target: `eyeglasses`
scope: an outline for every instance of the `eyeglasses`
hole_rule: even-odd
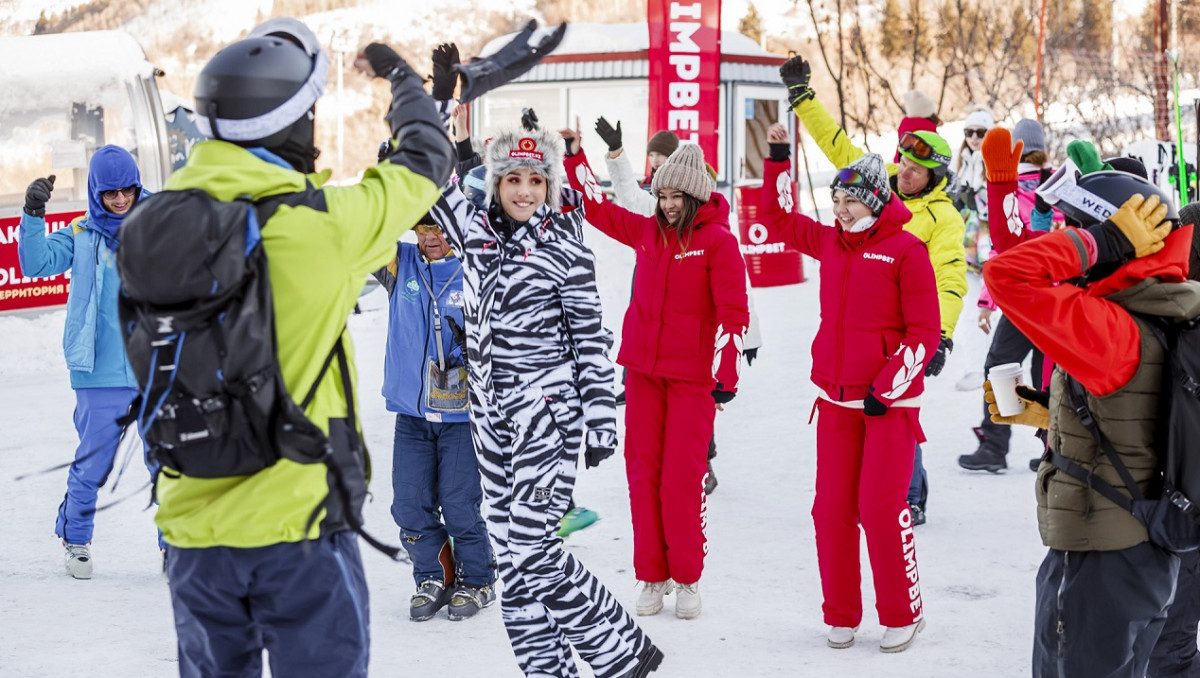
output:
[[[113,190],[106,190],[101,192],[102,197],[107,200],[113,200],[117,198],[118,193],[127,198],[132,197],[139,188],[135,185],[127,187]]]
[[[414,230],[421,235],[442,235],[442,230],[440,226],[427,224],[419,224],[414,227]]]
[[[921,160],[931,160],[943,164],[948,164],[952,158],[939,153],[927,142],[913,133],[906,133],[900,138],[899,147],[901,151],[911,154],[915,158]]]
[[[987,130],[981,128],[977,129],[964,129],[964,137],[969,138],[973,136],[982,139],[986,134]]]

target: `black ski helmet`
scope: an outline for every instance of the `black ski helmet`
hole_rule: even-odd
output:
[[[1086,227],[1103,221],[1113,214],[1133,195],[1139,194],[1146,198],[1156,194],[1168,208],[1166,219],[1178,226],[1178,211],[1171,198],[1164,190],[1144,178],[1128,172],[1113,170],[1104,170],[1084,175],[1076,180],[1073,190],[1058,191],[1058,197],[1052,204],[1064,214],[1070,224]]]
[[[328,73],[329,62],[310,31],[299,22],[296,30],[290,23],[285,29],[268,32],[271,21],[257,28],[247,37],[223,48],[202,68],[195,85],[197,125],[206,136],[245,146],[278,147],[289,137],[296,122],[306,118],[323,92]]]

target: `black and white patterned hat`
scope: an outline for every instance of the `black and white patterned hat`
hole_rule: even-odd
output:
[[[839,172],[830,186],[831,191],[840,189],[868,207],[875,215],[879,215],[890,198],[891,192],[885,164],[880,155],[872,153],[861,157]]]

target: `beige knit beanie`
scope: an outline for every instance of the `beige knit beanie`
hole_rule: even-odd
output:
[[[679,147],[655,173],[651,183],[651,193],[656,196],[664,189],[673,188],[691,196],[703,203],[707,203],[716,189],[716,183],[706,170],[703,152],[698,145],[691,143],[681,143]]]

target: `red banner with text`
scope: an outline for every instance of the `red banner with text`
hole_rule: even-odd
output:
[[[33,279],[24,276],[19,263],[18,240],[20,217],[0,218],[0,312],[62,305],[66,303],[69,281],[69,272],[50,277]],[[47,233],[68,226],[73,219],[84,214],[82,211],[46,214]]]
[[[708,163],[718,169],[719,78],[720,72],[720,0],[648,0],[649,52],[649,134],[665,129],[675,132],[681,140],[699,144]]]

